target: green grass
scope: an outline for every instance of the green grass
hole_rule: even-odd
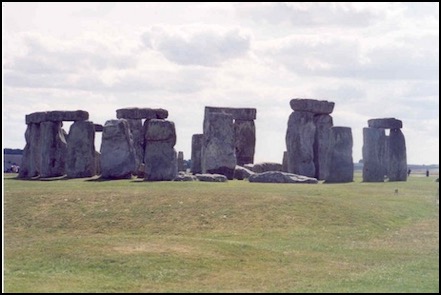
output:
[[[439,216],[437,176],[425,177],[410,177],[407,182],[363,183],[359,174],[353,183],[339,184],[264,184],[235,181],[224,183],[186,182],[145,182],[136,180],[90,181],[83,179],[48,181],[24,181],[15,179],[13,175],[5,175],[4,180],[4,292],[11,292],[439,292]]]

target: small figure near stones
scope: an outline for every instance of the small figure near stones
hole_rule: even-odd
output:
[[[429,177],[429,170],[427,168],[426,173],[426,177]]]
[[[410,176],[411,172],[411,169],[408,169],[407,175]]]

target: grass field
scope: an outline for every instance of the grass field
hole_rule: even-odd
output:
[[[439,183],[434,181],[438,176],[412,177],[406,182],[362,183],[358,174],[353,183],[339,184],[263,184],[237,180],[224,183],[190,182],[146,182],[135,180],[97,181],[82,179],[47,181],[24,181],[15,179],[15,175],[5,174],[4,179],[4,292],[280,292],[439,292]]]

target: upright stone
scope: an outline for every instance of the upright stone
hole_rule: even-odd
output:
[[[363,145],[362,149],[363,159],[363,182],[384,182],[384,178],[387,173],[385,164],[386,146],[386,139],[385,130],[380,128],[374,128],[368,127],[363,129]]]
[[[67,149],[66,172],[69,178],[93,177],[96,173],[95,152],[95,127],[92,121],[77,121],[70,126],[69,135],[67,141]]]
[[[40,148],[40,123],[29,123],[25,132],[25,136],[26,144],[23,153],[22,163],[20,167],[19,174],[18,178],[25,178],[23,179],[31,178],[39,176],[40,172],[40,163],[41,159]]]
[[[313,118],[314,114],[310,112],[296,111],[291,113],[288,122],[288,126],[286,136],[286,144],[288,156],[288,172],[310,177],[315,177],[314,153],[313,146],[315,138],[315,133],[316,129]]]
[[[183,151],[180,151],[179,150],[177,159],[178,163],[177,161],[178,167],[178,172],[181,171],[185,171],[184,166],[184,158]]]
[[[328,166],[325,172],[326,172],[325,183],[338,183],[351,182],[353,181],[354,169],[352,154],[353,141],[351,128],[347,127],[335,127],[330,128],[329,138],[328,161]]]
[[[123,119],[119,119],[117,120],[109,120],[105,123],[102,135],[102,140],[100,152],[101,154],[100,159],[101,177],[105,179],[120,179],[131,178],[133,172],[136,168],[136,152],[133,143],[132,137],[127,120]]]
[[[314,116],[314,123],[316,127],[315,139],[313,147],[314,153],[315,177],[319,180],[324,180],[326,176],[327,159],[329,144],[329,138],[330,130],[333,125],[333,120],[331,116],[326,114],[320,114]]]
[[[203,173],[220,174],[225,175],[228,179],[233,180],[236,161],[234,135],[233,116],[231,114],[223,113],[207,113],[206,111],[204,123],[204,135],[203,139],[201,163]]]
[[[282,165],[282,172],[288,172],[288,155],[287,151],[285,151],[283,152]]]
[[[131,132],[136,156],[136,169],[133,174],[137,174],[138,169],[140,166],[144,161],[144,128],[141,119],[126,119],[129,125],[129,128]]]
[[[40,177],[46,178],[50,177],[54,177],[63,176],[65,173],[65,165],[67,150],[67,145],[62,128],[62,122],[47,121],[40,123],[40,150],[41,154],[40,167]]]
[[[405,139],[401,129],[391,129],[390,132],[388,144],[388,175],[389,181],[407,181],[407,163],[406,148]]]
[[[191,172],[194,174],[200,174],[202,173],[201,160],[201,156],[203,140],[203,134],[193,134],[192,137],[192,143],[191,164]]]
[[[144,159],[145,163],[145,171],[144,180],[153,181],[161,181],[172,180],[176,177],[178,172],[176,152],[174,148],[176,141],[176,135],[175,126],[173,122],[162,119],[152,119],[147,122],[145,137],[145,155]]]
[[[235,143],[235,150],[236,154],[237,164],[242,166],[245,164],[254,163],[254,159],[255,147],[256,138],[255,125],[253,120],[241,120],[237,119],[234,121]]]

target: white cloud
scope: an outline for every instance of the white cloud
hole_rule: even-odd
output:
[[[226,28],[218,26],[214,26],[192,25],[192,26],[167,27],[157,26],[153,27],[143,35],[143,40],[146,47],[159,51],[169,60],[178,64],[185,65],[219,66],[225,61],[239,57],[244,56],[250,48],[250,36],[244,32],[237,28]]]

